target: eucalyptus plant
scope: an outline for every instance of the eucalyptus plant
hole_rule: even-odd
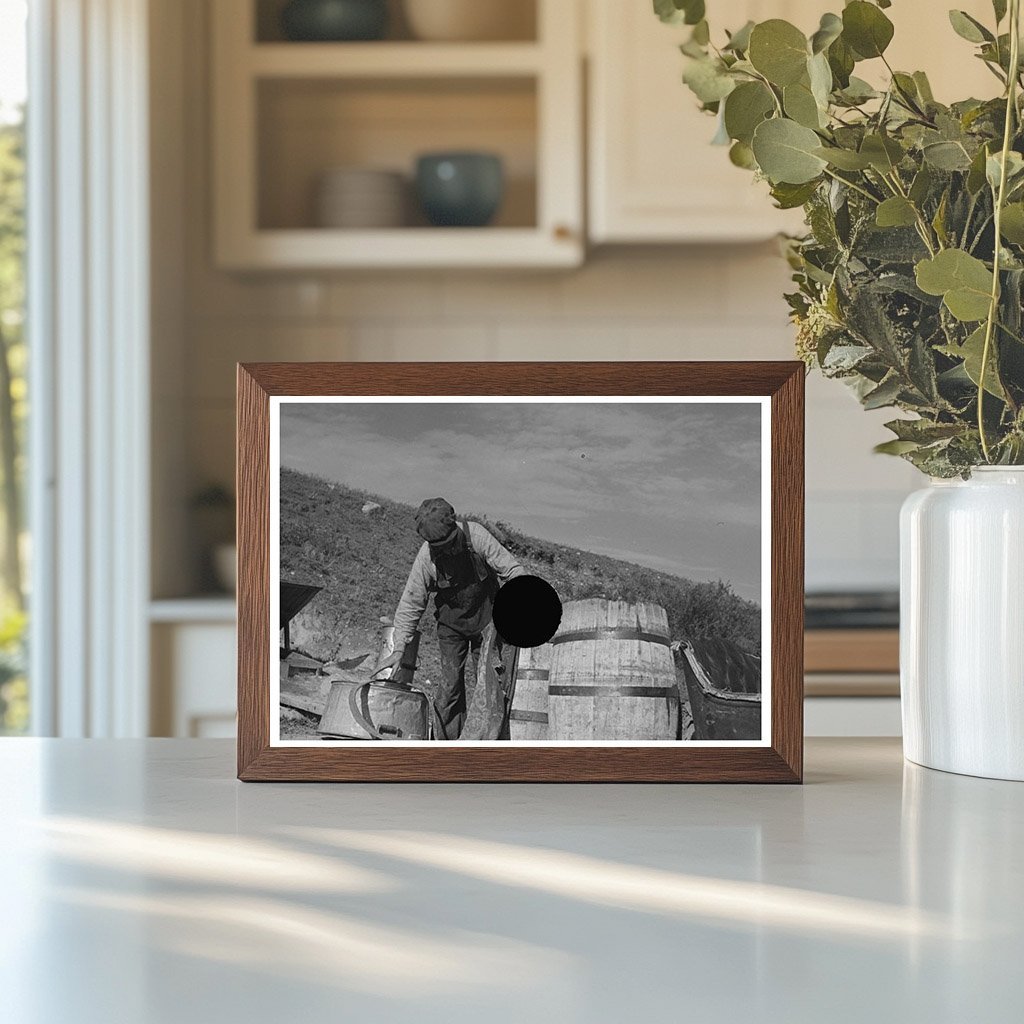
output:
[[[807,365],[850,385],[866,409],[893,407],[908,415],[886,424],[896,437],[876,450],[903,457],[933,477],[966,476],[980,464],[1024,464],[1024,141],[1020,113],[1020,0],[993,0],[992,22],[987,25],[960,11],[949,11],[951,26],[992,73],[998,95],[944,104],[936,100],[924,72],[894,70],[885,56],[895,30],[886,13],[891,0],[851,0],[839,14],[825,13],[810,37],[784,19],[750,22],[713,43],[703,0],[654,0],[655,13],[665,22],[690,25],[683,79],[706,111],[718,119],[716,142],[727,145],[732,162],[767,180],[779,208],[803,207],[808,232],[785,243],[797,291],[787,296],[797,331],[797,350]],[[881,62],[888,87],[876,90],[855,73],[867,61]]]

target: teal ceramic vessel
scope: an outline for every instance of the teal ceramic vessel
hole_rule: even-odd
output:
[[[281,13],[282,30],[287,39],[294,41],[366,41],[382,39],[386,31],[388,19],[387,0],[290,0]]]
[[[504,172],[501,158],[493,154],[477,152],[447,152],[422,155],[417,162],[416,189],[422,207],[430,223],[436,226],[469,227],[485,226],[495,217],[504,196]]]

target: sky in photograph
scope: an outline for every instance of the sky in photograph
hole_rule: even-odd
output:
[[[760,599],[760,492],[761,408],[755,404],[500,403],[285,403],[281,405],[281,465],[416,506],[426,497],[446,497],[458,511],[504,521],[529,535],[590,550],[696,580],[725,580],[741,597]]]

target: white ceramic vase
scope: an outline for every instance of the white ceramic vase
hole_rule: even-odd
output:
[[[901,513],[901,622],[900,651],[904,755],[910,760],[924,766],[962,774],[1024,781],[1024,467],[983,467],[975,470],[970,480],[937,481],[907,498]]]

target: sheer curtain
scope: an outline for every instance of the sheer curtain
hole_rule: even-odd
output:
[[[148,367],[149,363],[148,54],[146,0],[31,0],[29,20],[29,241],[28,286],[32,395],[30,477],[33,548],[30,655],[35,731],[46,736],[145,736],[148,717]]]

